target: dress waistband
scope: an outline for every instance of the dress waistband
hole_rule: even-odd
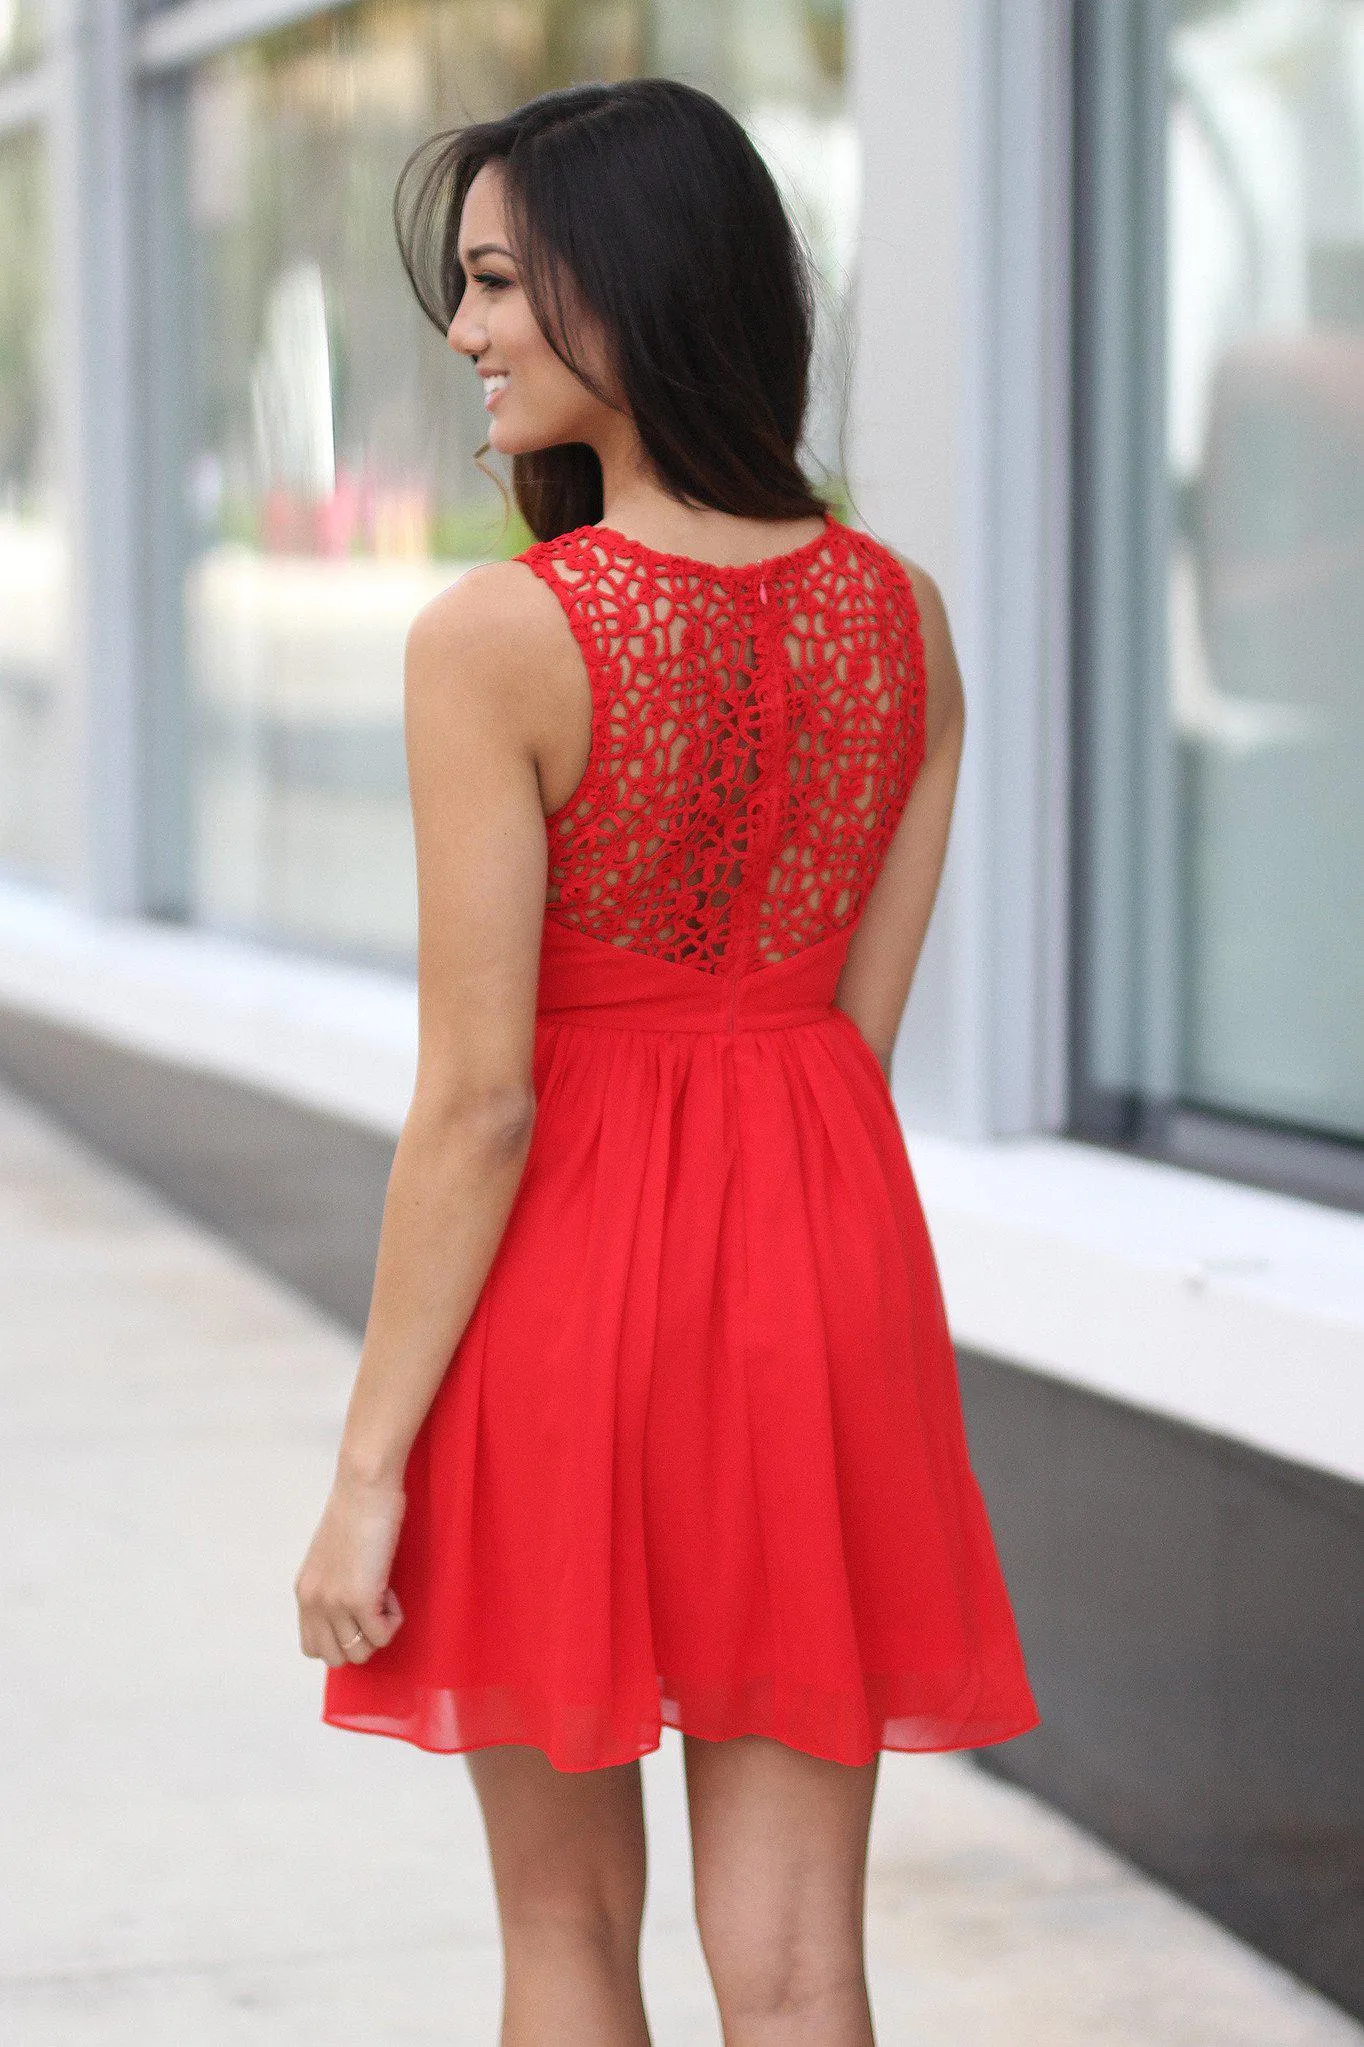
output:
[[[827,1017],[854,927],[845,927],[777,964],[755,964],[735,971],[706,971],[665,960],[590,936],[548,914],[544,921],[536,1015],[548,1021],[663,1031],[738,1032],[816,1022]]]

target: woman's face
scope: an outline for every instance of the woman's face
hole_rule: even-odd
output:
[[[499,164],[490,161],[476,174],[465,197],[457,248],[465,279],[464,294],[446,335],[451,347],[472,359],[483,384],[490,447],[510,457],[576,441],[594,445],[608,420],[618,429],[621,420],[568,369],[541,332],[523,287],[504,215],[502,173]],[[572,346],[596,378],[603,351],[588,345],[590,336],[574,328]]]

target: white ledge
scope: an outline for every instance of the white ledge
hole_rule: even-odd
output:
[[[410,978],[277,952],[264,945],[186,927],[135,919],[96,917],[57,897],[0,881],[0,1002],[87,1031],[129,1049],[257,1087],[387,1134],[397,1135],[411,1098],[417,1043],[415,985]]]
[[[906,1140],[934,1243],[957,1342],[1353,1481],[1364,1481],[1364,1216],[1051,1137],[971,1143],[909,1128]],[[189,928],[99,917],[38,891],[0,882],[0,1002],[178,1065],[218,1074],[396,1137],[409,1103],[416,1058],[416,991],[410,978],[318,962]]]
[[[1364,1218],[1303,1200],[1053,1137],[966,1143],[911,1131],[908,1146],[937,1255],[954,1335],[958,1342],[1340,1476],[1364,1481]]]

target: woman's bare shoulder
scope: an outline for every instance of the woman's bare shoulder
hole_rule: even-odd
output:
[[[938,583],[925,566],[897,549],[887,546],[886,550],[904,571],[911,584],[920,614],[926,629],[929,623],[929,614],[946,619],[945,605]]]
[[[571,677],[580,658],[558,599],[535,571],[515,559],[478,563],[425,603],[408,628],[408,676],[420,676],[498,692],[501,701],[538,733],[557,679]]]
[[[964,691],[945,602],[939,584],[925,566],[895,549],[888,549],[907,576],[914,593],[924,654],[930,732],[934,735],[953,709],[964,710]]]
[[[531,661],[561,646],[564,628],[561,605],[539,577],[524,563],[516,559],[487,563],[471,568],[425,604],[415,616],[409,630],[409,647],[439,660],[442,656],[487,670],[521,671]]]

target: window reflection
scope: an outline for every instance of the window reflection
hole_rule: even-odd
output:
[[[42,0],[0,0],[0,71],[29,62],[39,53],[42,42]]]
[[[191,795],[183,907],[208,922],[365,957],[409,961],[415,940],[414,878],[401,731],[401,650],[412,613],[474,561],[522,547],[528,537],[471,459],[487,428],[479,391],[413,303],[392,239],[392,186],[410,148],[433,129],[503,111],[549,86],[647,71],[680,76],[713,91],[745,119],[795,203],[828,284],[829,320],[848,285],[857,209],[857,155],[843,105],[842,11],[828,0],[749,0],[682,11],[637,0],[372,0],[344,13],[303,23],[200,67],[187,82],[180,111],[184,220],[191,291],[186,347],[189,407],[179,465],[189,541],[180,660],[192,713],[186,770]],[[838,391],[825,377],[811,418],[811,449],[836,469]]]
[[[1172,37],[1168,142],[1169,198],[1168,456],[1176,509],[1169,610],[1172,714],[1184,748],[1185,1094],[1203,1103],[1349,1134],[1364,1134],[1364,307],[1364,5],[1355,0],[1245,0],[1240,5],[1183,5]]]
[[[63,635],[67,573],[65,532],[57,490],[49,382],[52,359],[43,149],[39,133],[26,131],[0,141],[0,867],[28,879],[56,880],[68,852],[69,793],[67,788]]]

